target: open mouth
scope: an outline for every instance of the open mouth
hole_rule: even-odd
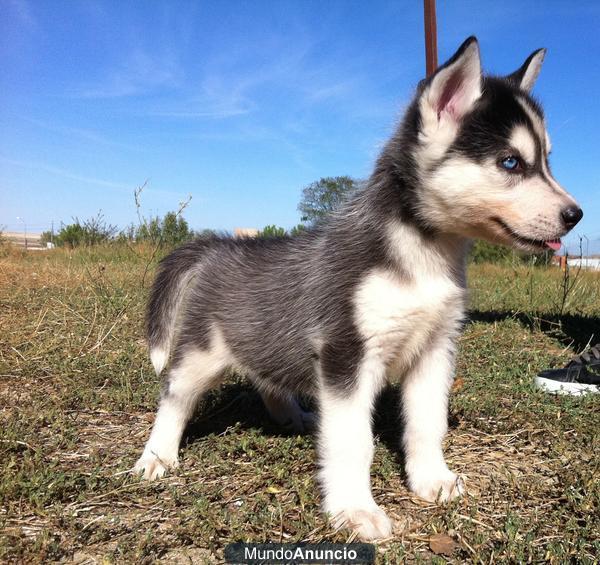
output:
[[[518,233],[499,218],[495,217],[491,219],[501,227],[504,232],[519,245],[538,249],[541,251],[548,249],[555,251],[559,250],[561,246],[561,242],[560,238],[550,239],[549,240],[535,239],[528,238]]]

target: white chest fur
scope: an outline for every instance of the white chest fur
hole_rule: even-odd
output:
[[[390,376],[402,373],[439,333],[447,333],[454,330],[463,312],[465,293],[464,289],[453,280],[443,275],[405,279],[398,275],[389,271],[378,269],[368,274],[358,289],[355,298],[355,313],[357,326],[366,342],[369,353],[376,356],[385,363]]]

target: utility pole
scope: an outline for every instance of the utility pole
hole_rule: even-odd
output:
[[[424,12],[425,34],[426,68],[426,76],[429,76],[434,73],[437,68],[437,35],[436,12],[436,5],[435,0],[424,0]]]
[[[24,233],[25,247],[26,252],[28,248],[27,233],[26,223],[24,219],[20,217],[17,217],[17,220],[21,221],[23,223],[24,227]]]

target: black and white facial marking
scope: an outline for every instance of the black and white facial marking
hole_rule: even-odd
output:
[[[582,214],[576,202],[553,178],[548,163],[550,143],[541,106],[528,94],[539,73],[545,50],[535,51],[519,70],[507,77],[488,77],[482,75],[477,41],[469,38],[451,60],[438,71],[424,86],[418,100],[420,119],[417,152],[417,160],[425,188],[417,214],[428,224],[438,231],[456,233],[470,237],[479,237],[528,251],[539,251],[549,247],[557,250],[560,244],[558,240],[578,222]]]

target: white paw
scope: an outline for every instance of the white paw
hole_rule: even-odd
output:
[[[332,524],[336,529],[347,528],[355,532],[360,539],[364,541],[368,541],[388,538],[392,535],[393,523],[379,506],[375,505],[364,509],[363,508],[347,509],[336,512],[330,512]]]
[[[142,474],[144,479],[149,480],[154,480],[163,477],[166,472],[169,468],[175,468],[179,465],[177,456],[165,457],[160,457],[152,453],[144,452],[134,466],[133,471],[136,474]]]
[[[446,468],[435,473],[425,471],[421,473],[417,472],[410,473],[408,482],[411,490],[420,497],[430,502],[446,502],[464,494],[465,490],[465,480]]]

